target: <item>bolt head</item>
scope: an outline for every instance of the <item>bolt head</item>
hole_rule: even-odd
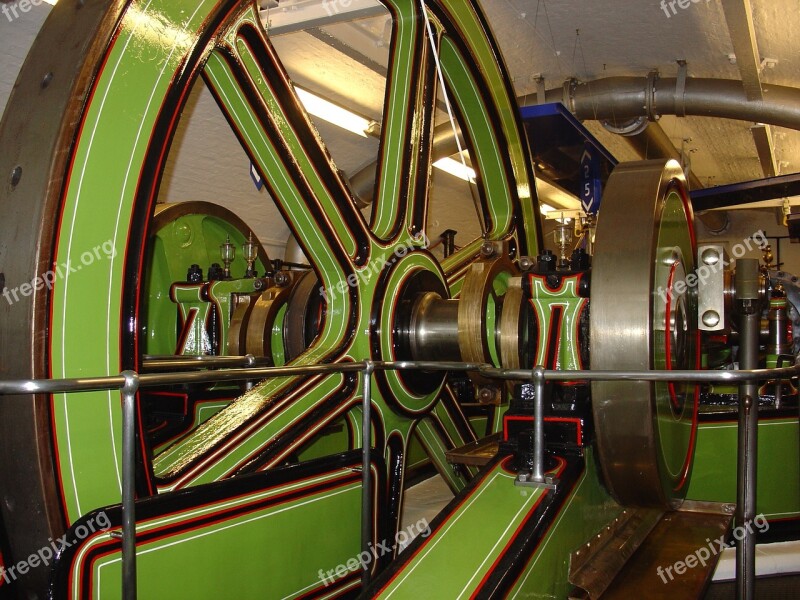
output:
[[[713,310],[709,310],[704,312],[702,319],[703,324],[707,327],[715,327],[719,324],[720,320],[720,314]]]
[[[707,248],[702,252],[701,259],[704,264],[710,266],[716,265],[720,260],[720,256],[718,251],[714,248]]]
[[[274,277],[275,284],[280,287],[285,287],[291,282],[291,278],[289,274],[283,271],[278,271]]]
[[[522,271],[527,271],[533,268],[535,264],[534,260],[529,257],[521,257],[519,260],[519,266]]]

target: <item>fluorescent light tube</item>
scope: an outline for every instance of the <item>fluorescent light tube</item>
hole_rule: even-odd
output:
[[[366,132],[373,126],[373,122],[301,88],[297,87],[295,89],[298,96],[308,113],[333,124],[364,137],[368,137]]]
[[[433,166],[463,180],[474,183],[476,179],[476,173],[474,169],[466,166],[461,162],[449,157],[438,160],[432,164]]]

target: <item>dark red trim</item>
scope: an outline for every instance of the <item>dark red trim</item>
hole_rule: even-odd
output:
[[[582,427],[583,427],[581,419],[576,417],[545,417],[543,422],[555,422],[572,423],[576,425],[576,442],[580,447],[583,434]],[[506,424],[509,422],[526,422],[535,423],[535,417],[531,416],[514,416],[504,415],[503,420],[503,441],[508,441],[508,428]]]

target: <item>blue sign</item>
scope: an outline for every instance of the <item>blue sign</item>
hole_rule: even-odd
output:
[[[261,191],[264,186],[264,180],[255,165],[251,161],[250,168],[250,174],[253,181],[258,191]]]
[[[588,214],[596,214],[599,209],[602,191],[602,184],[600,176],[600,162],[601,158],[597,156],[595,148],[587,144],[580,161],[580,199],[583,210]]]

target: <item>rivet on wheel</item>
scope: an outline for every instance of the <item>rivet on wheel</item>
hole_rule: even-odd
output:
[[[9,180],[10,184],[12,188],[17,186],[21,180],[22,174],[22,166],[16,166],[12,171]]]

